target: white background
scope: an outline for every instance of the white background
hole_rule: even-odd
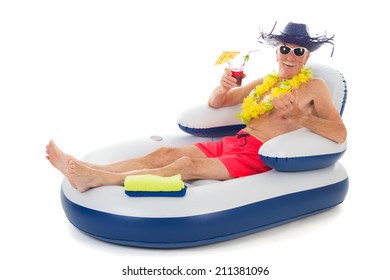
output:
[[[383,133],[388,126],[389,78],[389,37],[385,28],[388,17],[383,1],[367,1],[365,5],[340,1],[195,1],[153,0],[131,1],[1,1],[0,3],[0,110],[1,136],[0,140],[1,178],[1,264],[0,279],[124,279],[122,268],[145,266],[150,268],[173,267],[213,269],[218,266],[269,266],[269,279],[353,279],[359,276],[363,279],[382,279],[387,273],[389,242],[388,216],[389,212],[388,139]],[[62,177],[45,159],[45,145],[52,138],[66,151],[77,157],[101,147],[125,140],[154,135],[180,133],[175,123],[177,114],[186,108],[205,101],[213,88],[217,86],[224,67],[212,65],[223,50],[243,50],[259,49],[247,66],[248,81],[275,69],[273,49],[257,43],[260,27],[269,31],[277,19],[279,30],[290,20],[309,24],[312,33],[336,33],[334,57],[330,58],[331,46],[325,46],[313,54],[310,59],[337,67],[346,77],[349,92],[347,105],[343,117],[349,132],[348,149],[341,161],[350,176],[350,190],[344,203],[327,212],[245,237],[213,245],[183,250],[150,250],[113,245],[96,240],[81,233],[68,222],[62,209],[59,197]],[[216,279],[211,275],[192,279]]]

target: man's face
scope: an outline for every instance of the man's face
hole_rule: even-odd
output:
[[[306,63],[310,55],[308,50],[298,45],[292,44],[286,43],[288,44],[279,44],[276,51],[277,59],[279,65],[279,69],[280,77],[285,79],[289,79],[296,75]]]

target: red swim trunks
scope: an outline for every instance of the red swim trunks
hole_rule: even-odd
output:
[[[260,160],[258,152],[263,143],[261,141],[242,130],[237,133],[237,136],[228,136],[217,142],[212,142],[200,143],[194,144],[209,158],[217,158],[223,163],[232,177],[237,178],[256,174],[272,170]]]

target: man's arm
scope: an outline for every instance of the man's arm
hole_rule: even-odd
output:
[[[295,121],[314,132],[338,143],[342,143],[346,140],[347,132],[343,122],[339,113],[335,107],[328,88],[326,84],[323,80],[317,79],[312,82],[309,91],[315,91],[313,98],[314,107],[317,115],[309,114],[301,110],[298,105],[299,94],[297,89],[293,90],[292,94],[285,95],[281,100],[275,99],[273,102],[275,108],[284,112],[284,116]]]
[[[263,79],[259,79],[247,84],[247,85],[240,87],[236,87],[236,79],[232,75],[230,69],[225,69],[225,72],[221,79],[219,86],[215,88],[208,100],[208,105],[213,108],[219,108],[231,106],[236,105],[242,103],[243,99],[248,96],[251,90],[257,85],[261,84]]]

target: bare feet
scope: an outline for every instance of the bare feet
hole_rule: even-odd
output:
[[[116,175],[105,171],[94,169],[81,164],[77,160],[69,159],[67,169],[68,167],[68,179],[73,183],[73,187],[77,188],[77,191],[84,192],[92,188],[111,184],[115,184],[114,179]]]
[[[63,175],[67,177],[68,175],[68,161],[70,158],[70,156],[66,154],[60,149],[58,147],[54,142],[52,139],[46,147],[46,157],[54,167],[58,169]]]
[[[60,171],[65,177],[67,177],[72,187],[76,189],[81,192],[84,192],[92,188],[110,184],[123,184],[124,178],[121,183],[121,175],[111,173],[107,171],[95,169],[91,166],[84,164],[73,157],[65,153],[51,140],[46,147],[46,157],[54,167]]]

